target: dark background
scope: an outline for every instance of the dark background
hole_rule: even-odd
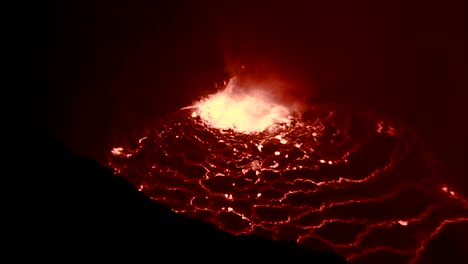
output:
[[[174,1],[113,1],[109,0],[71,1],[49,1],[30,6],[26,18],[17,20],[26,25],[26,31],[17,34],[28,36],[21,46],[28,56],[21,64],[31,71],[28,80],[33,91],[31,104],[34,108],[27,116],[38,123],[34,125],[39,135],[47,135],[76,153],[100,161],[133,130],[140,128],[155,118],[190,104],[195,100],[212,92],[213,85],[244,64],[248,68],[276,74],[292,82],[295,88],[287,92],[298,98],[306,98],[312,102],[340,102],[364,105],[378,112],[387,114],[413,127],[444,168],[442,176],[456,191],[468,197],[468,185],[466,163],[466,128],[468,74],[468,39],[467,2],[460,0],[438,1]]]
[[[295,88],[287,92],[298,98],[307,98],[311,101],[337,101],[360,104],[401,119],[417,130],[428,145],[449,170],[444,176],[461,186],[468,186],[465,162],[467,145],[466,136],[468,49],[467,2],[460,0],[438,1],[165,1],[117,1],[97,0],[93,1],[56,1],[39,6],[35,18],[30,23],[36,34],[30,43],[40,56],[38,69],[41,85],[37,85],[39,109],[33,111],[41,115],[41,128],[75,152],[97,160],[102,160],[111,148],[133,129],[142,127],[156,117],[190,104],[195,100],[212,92],[214,83],[223,79],[242,65],[280,76],[293,84]]]

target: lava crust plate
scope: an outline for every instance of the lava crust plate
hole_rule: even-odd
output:
[[[234,234],[253,234],[277,240],[294,241],[307,248],[335,252],[343,256],[351,263],[414,263],[425,246],[445,225],[468,221],[468,203],[442,182],[430,156],[411,130],[368,111],[340,108],[328,105],[317,105],[290,117],[289,122],[278,122],[259,132],[248,133],[212,127],[198,116],[196,108],[184,108],[158,120],[154,126],[147,127],[131,145],[113,148],[109,164],[116,174],[127,179],[148,197],[169,207],[176,212],[212,223],[221,229]]]

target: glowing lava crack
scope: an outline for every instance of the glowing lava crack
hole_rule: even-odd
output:
[[[255,100],[251,95],[237,99],[225,93],[214,95],[192,107],[182,109],[158,121],[154,127],[148,127],[134,145],[112,149],[110,164],[116,174],[126,178],[148,197],[165,204],[177,212],[210,222],[233,234],[256,234],[278,240],[293,240],[307,248],[334,251],[348,259],[350,263],[415,263],[426,243],[446,225],[468,221],[468,204],[448,187],[437,181],[436,172],[429,166],[426,153],[418,147],[410,132],[368,112],[353,110],[341,110],[328,106],[313,106],[294,117],[283,107]]]

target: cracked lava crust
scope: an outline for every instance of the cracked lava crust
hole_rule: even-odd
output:
[[[306,248],[335,252],[343,256],[351,263],[415,263],[426,245],[446,224],[455,224],[468,220],[468,203],[438,179],[437,171],[432,168],[430,155],[426,153],[410,130],[372,113],[353,109],[341,109],[328,105],[314,105],[284,121],[277,121],[263,130],[244,132],[231,128],[217,128],[204,121],[197,106],[182,109],[160,119],[151,127],[147,127],[131,145],[113,148],[109,164],[116,174],[127,179],[148,197],[169,207],[176,212],[212,223],[221,229],[234,234],[255,234],[276,240],[295,241]]]

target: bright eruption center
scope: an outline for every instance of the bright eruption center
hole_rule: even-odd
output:
[[[213,127],[220,129],[233,129],[237,131],[246,133],[262,131],[275,123],[279,122],[284,123],[289,121],[290,110],[286,107],[275,102],[270,97],[266,91],[261,89],[248,89],[250,92],[238,92],[238,88],[235,77],[228,82],[225,89],[202,100],[195,105],[198,109],[193,116],[198,115],[204,121]]]

